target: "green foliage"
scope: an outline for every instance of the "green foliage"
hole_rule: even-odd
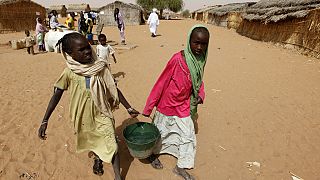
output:
[[[183,0],[137,0],[136,2],[145,9],[151,12],[152,8],[156,8],[161,11],[165,9],[168,9],[174,12],[177,12],[181,10],[183,6],[184,5]]]
[[[185,18],[189,18],[190,16],[190,11],[187,9],[182,12],[182,16]]]
[[[176,12],[180,11],[183,7],[184,3],[183,4],[183,0],[166,0],[169,1],[165,4],[169,6],[167,8],[174,12]]]

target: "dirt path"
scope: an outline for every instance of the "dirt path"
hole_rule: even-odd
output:
[[[303,56],[293,51],[285,50],[266,43],[259,42],[240,36],[232,30],[208,25],[211,35],[208,60],[205,71],[205,84],[206,96],[205,103],[199,109],[196,167],[191,172],[199,180],[216,179],[241,179],[245,180],[256,179],[290,179],[289,170],[305,179],[319,179],[318,173],[320,168],[320,125],[319,121],[320,113],[320,60]],[[105,165],[105,174],[100,178],[92,174],[92,162],[87,157],[86,153],[76,154],[72,125],[68,117],[68,93],[65,94],[53,114],[47,131],[48,139],[41,142],[37,137],[37,130],[53,90],[53,84],[65,66],[60,54],[50,53],[29,56],[24,50],[12,50],[5,46],[0,46],[0,85],[0,97],[0,179],[26,179],[29,175],[37,179],[113,179],[113,172],[110,165]],[[158,38],[151,38],[146,25],[126,27],[127,42],[139,46],[132,50],[118,50],[116,54],[119,63],[111,65],[112,70],[119,80],[119,87],[134,107],[141,111],[149,92],[155,81],[172,54],[184,48],[188,29],[197,22],[190,20],[161,21]],[[117,131],[120,138],[120,150],[122,171],[128,180],[142,180],[157,179],[170,180],[181,179],[172,173],[172,169],[175,165],[175,158],[166,155],[160,157],[165,167],[162,171],[152,169],[150,165],[130,157],[121,134],[123,127],[132,121],[122,107],[115,112]],[[102,30],[110,40],[119,41],[119,35],[116,27],[106,27]],[[23,33],[0,34],[0,43],[23,37]],[[259,162],[260,166],[247,167],[247,162]],[[145,118],[138,117],[142,121],[149,121]]]

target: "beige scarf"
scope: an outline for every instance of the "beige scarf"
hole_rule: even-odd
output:
[[[107,67],[107,62],[103,60],[97,59],[96,53],[92,49],[92,55],[94,62],[91,64],[82,64],[72,59],[73,58],[64,52],[62,54],[66,61],[67,66],[76,74],[81,76],[90,77],[90,89],[93,101],[96,106],[102,113],[108,117],[113,118],[112,111],[119,106],[119,100],[116,85],[110,71]]]

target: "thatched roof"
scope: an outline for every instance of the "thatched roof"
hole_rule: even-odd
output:
[[[317,8],[320,8],[320,0],[261,0],[247,9],[246,12],[242,15],[244,19],[250,20],[257,20],[261,21],[265,23],[273,22],[277,22],[281,20],[289,19],[294,18],[302,18],[308,15],[310,10]]]
[[[216,7],[220,6],[222,5],[215,5],[213,6],[209,6],[202,8],[198,9],[191,13],[202,13],[210,10]]]
[[[254,2],[247,2],[245,3],[233,3],[219,6],[215,7],[208,12],[211,13],[211,14],[219,16],[223,16],[231,12],[240,12],[244,11],[250,6],[254,5],[256,3]]]
[[[51,10],[61,10],[65,8],[66,9],[65,5],[53,5],[48,8]]]
[[[22,2],[31,2],[40,6],[43,6],[30,0],[0,0],[0,5],[13,4],[13,3]]]
[[[91,7],[91,11],[98,12],[99,12],[98,9],[100,8],[96,7]]]
[[[120,1],[115,1],[115,2],[108,4],[99,8],[98,11],[102,11],[101,10],[106,8],[107,7],[111,6],[115,6],[119,7],[117,6],[122,6],[122,7],[124,6],[129,7],[135,9],[142,10],[144,9],[140,6],[136,4],[129,3],[125,3]]]
[[[284,7],[301,6],[316,4],[319,4],[320,2],[320,0],[261,0],[254,5],[253,4],[253,8],[260,8],[277,7]]]
[[[84,4],[69,4],[67,8],[69,9],[76,10],[83,10],[87,8],[89,6],[90,8],[89,4],[82,3]]]
[[[0,5],[10,4],[15,3],[21,1],[31,2],[29,1],[31,0],[0,0]]]

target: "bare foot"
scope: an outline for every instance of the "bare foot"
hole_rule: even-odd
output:
[[[173,173],[175,173],[175,174],[180,176],[184,178],[184,180],[195,180],[195,178],[187,172],[184,168],[180,168],[177,166],[173,169]]]
[[[163,169],[163,166],[159,159],[153,154],[151,155],[147,158],[149,162],[150,162],[152,167],[156,169]]]

